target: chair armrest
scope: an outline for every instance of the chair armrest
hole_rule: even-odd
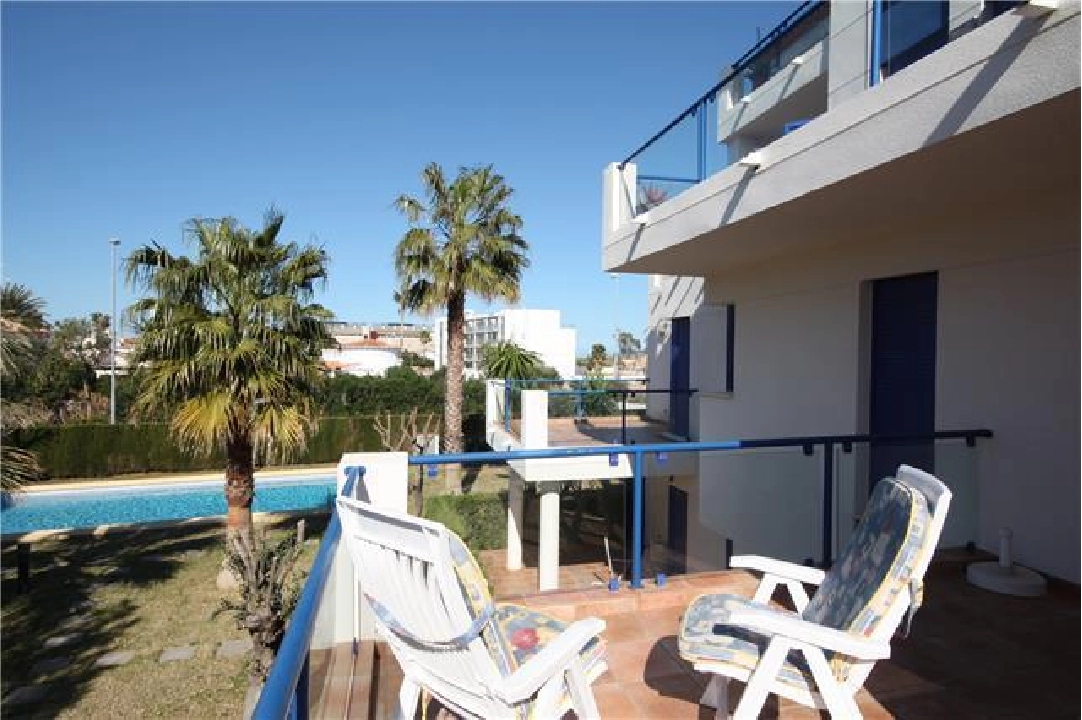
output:
[[[754,555],[741,555],[732,557],[729,564],[731,568],[742,568],[755,570],[768,574],[817,586],[822,583],[826,573],[822,570],[780,560]]]
[[[600,636],[606,626],[604,621],[597,618],[585,618],[570,625],[558,636],[548,643],[534,656],[507,678],[498,693],[503,701],[510,704],[522,702],[532,696],[543,684],[552,679],[555,674],[568,665],[591,640]]]
[[[764,635],[781,636],[864,660],[874,660],[890,658],[890,643],[872,640],[807,621],[794,614],[779,611],[769,607],[747,603],[728,611],[724,623],[728,625],[747,628]]]

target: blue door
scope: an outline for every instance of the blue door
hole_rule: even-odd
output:
[[[670,484],[668,488],[668,519],[667,532],[668,560],[666,572],[676,575],[686,573],[688,493],[675,486]]]
[[[690,349],[691,337],[690,318],[686,317],[673,318],[670,346],[670,388],[672,392],[670,396],[670,431],[674,434],[685,438],[689,438],[690,426],[690,397],[688,391],[690,387]]]
[[[873,284],[869,427],[872,436],[869,479],[871,487],[883,477],[892,475],[902,462],[932,473],[934,458],[935,386],[937,306],[938,275],[934,272],[877,280]],[[928,440],[918,441],[892,442],[883,438],[928,435]]]

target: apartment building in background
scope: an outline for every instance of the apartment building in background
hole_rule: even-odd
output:
[[[482,373],[484,347],[499,342],[512,342],[539,355],[543,364],[552,368],[563,378],[575,377],[576,329],[561,326],[560,310],[512,308],[484,314],[467,311],[465,326],[465,373],[467,377],[480,377]],[[447,365],[447,322],[444,316],[436,320],[433,331],[436,370]]]
[[[1052,576],[1079,583],[1080,78],[1078,2],[848,1],[805,3],[723,74],[721,82],[679,116],[669,131],[604,170],[602,265],[606,271],[648,274],[650,385],[677,392],[649,397],[649,413],[686,439],[866,436],[866,441],[837,443],[828,478],[821,452],[704,453],[690,468],[648,485],[648,535],[709,568],[728,550],[804,560],[797,550],[822,531],[836,551],[847,539],[872,483],[904,462],[935,472],[951,485],[955,496],[942,544],[998,551],[1001,529],[1010,528],[1016,561]],[[991,438],[945,438],[951,430],[988,429]]]

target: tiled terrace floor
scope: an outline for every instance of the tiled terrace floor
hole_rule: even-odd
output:
[[[857,699],[865,718],[1079,718],[1080,603],[1078,587],[1054,584],[1048,596],[1030,599],[1001,596],[967,585],[962,562],[934,564],[926,583],[925,604],[916,617],[910,637],[894,640],[892,660],[879,663]],[[666,588],[610,593],[603,588],[499,598],[504,601],[526,604],[567,620],[594,615],[605,619],[609,669],[593,687],[603,718],[709,718],[713,712],[697,704],[707,680],[677,656],[676,635],[680,615],[691,599],[703,592],[728,592],[751,595],[756,581],[744,572],[732,571],[671,578]],[[398,671],[385,649],[377,662],[382,679],[374,706],[376,718],[390,711],[397,691]],[[809,718],[821,715],[784,700],[780,706],[771,699],[762,717]]]
[[[583,446],[605,444],[620,444],[622,431],[621,417],[592,417],[581,423],[577,423],[571,418],[550,418],[548,422],[549,446]],[[641,419],[637,414],[629,413],[626,419],[627,441],[639,444],[671,442],[672,438],[667,435],[669,429],[665,424]],[[520,436],[520,420],[512,420],[512,431],[516,436]]]

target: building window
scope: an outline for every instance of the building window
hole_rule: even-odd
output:
[[[949,36],[949,2],[945,0],[913,2],[909,0],[882,0],[880,36],[881,50],[880,72],[883,79],[894,74],[946,44]]]

